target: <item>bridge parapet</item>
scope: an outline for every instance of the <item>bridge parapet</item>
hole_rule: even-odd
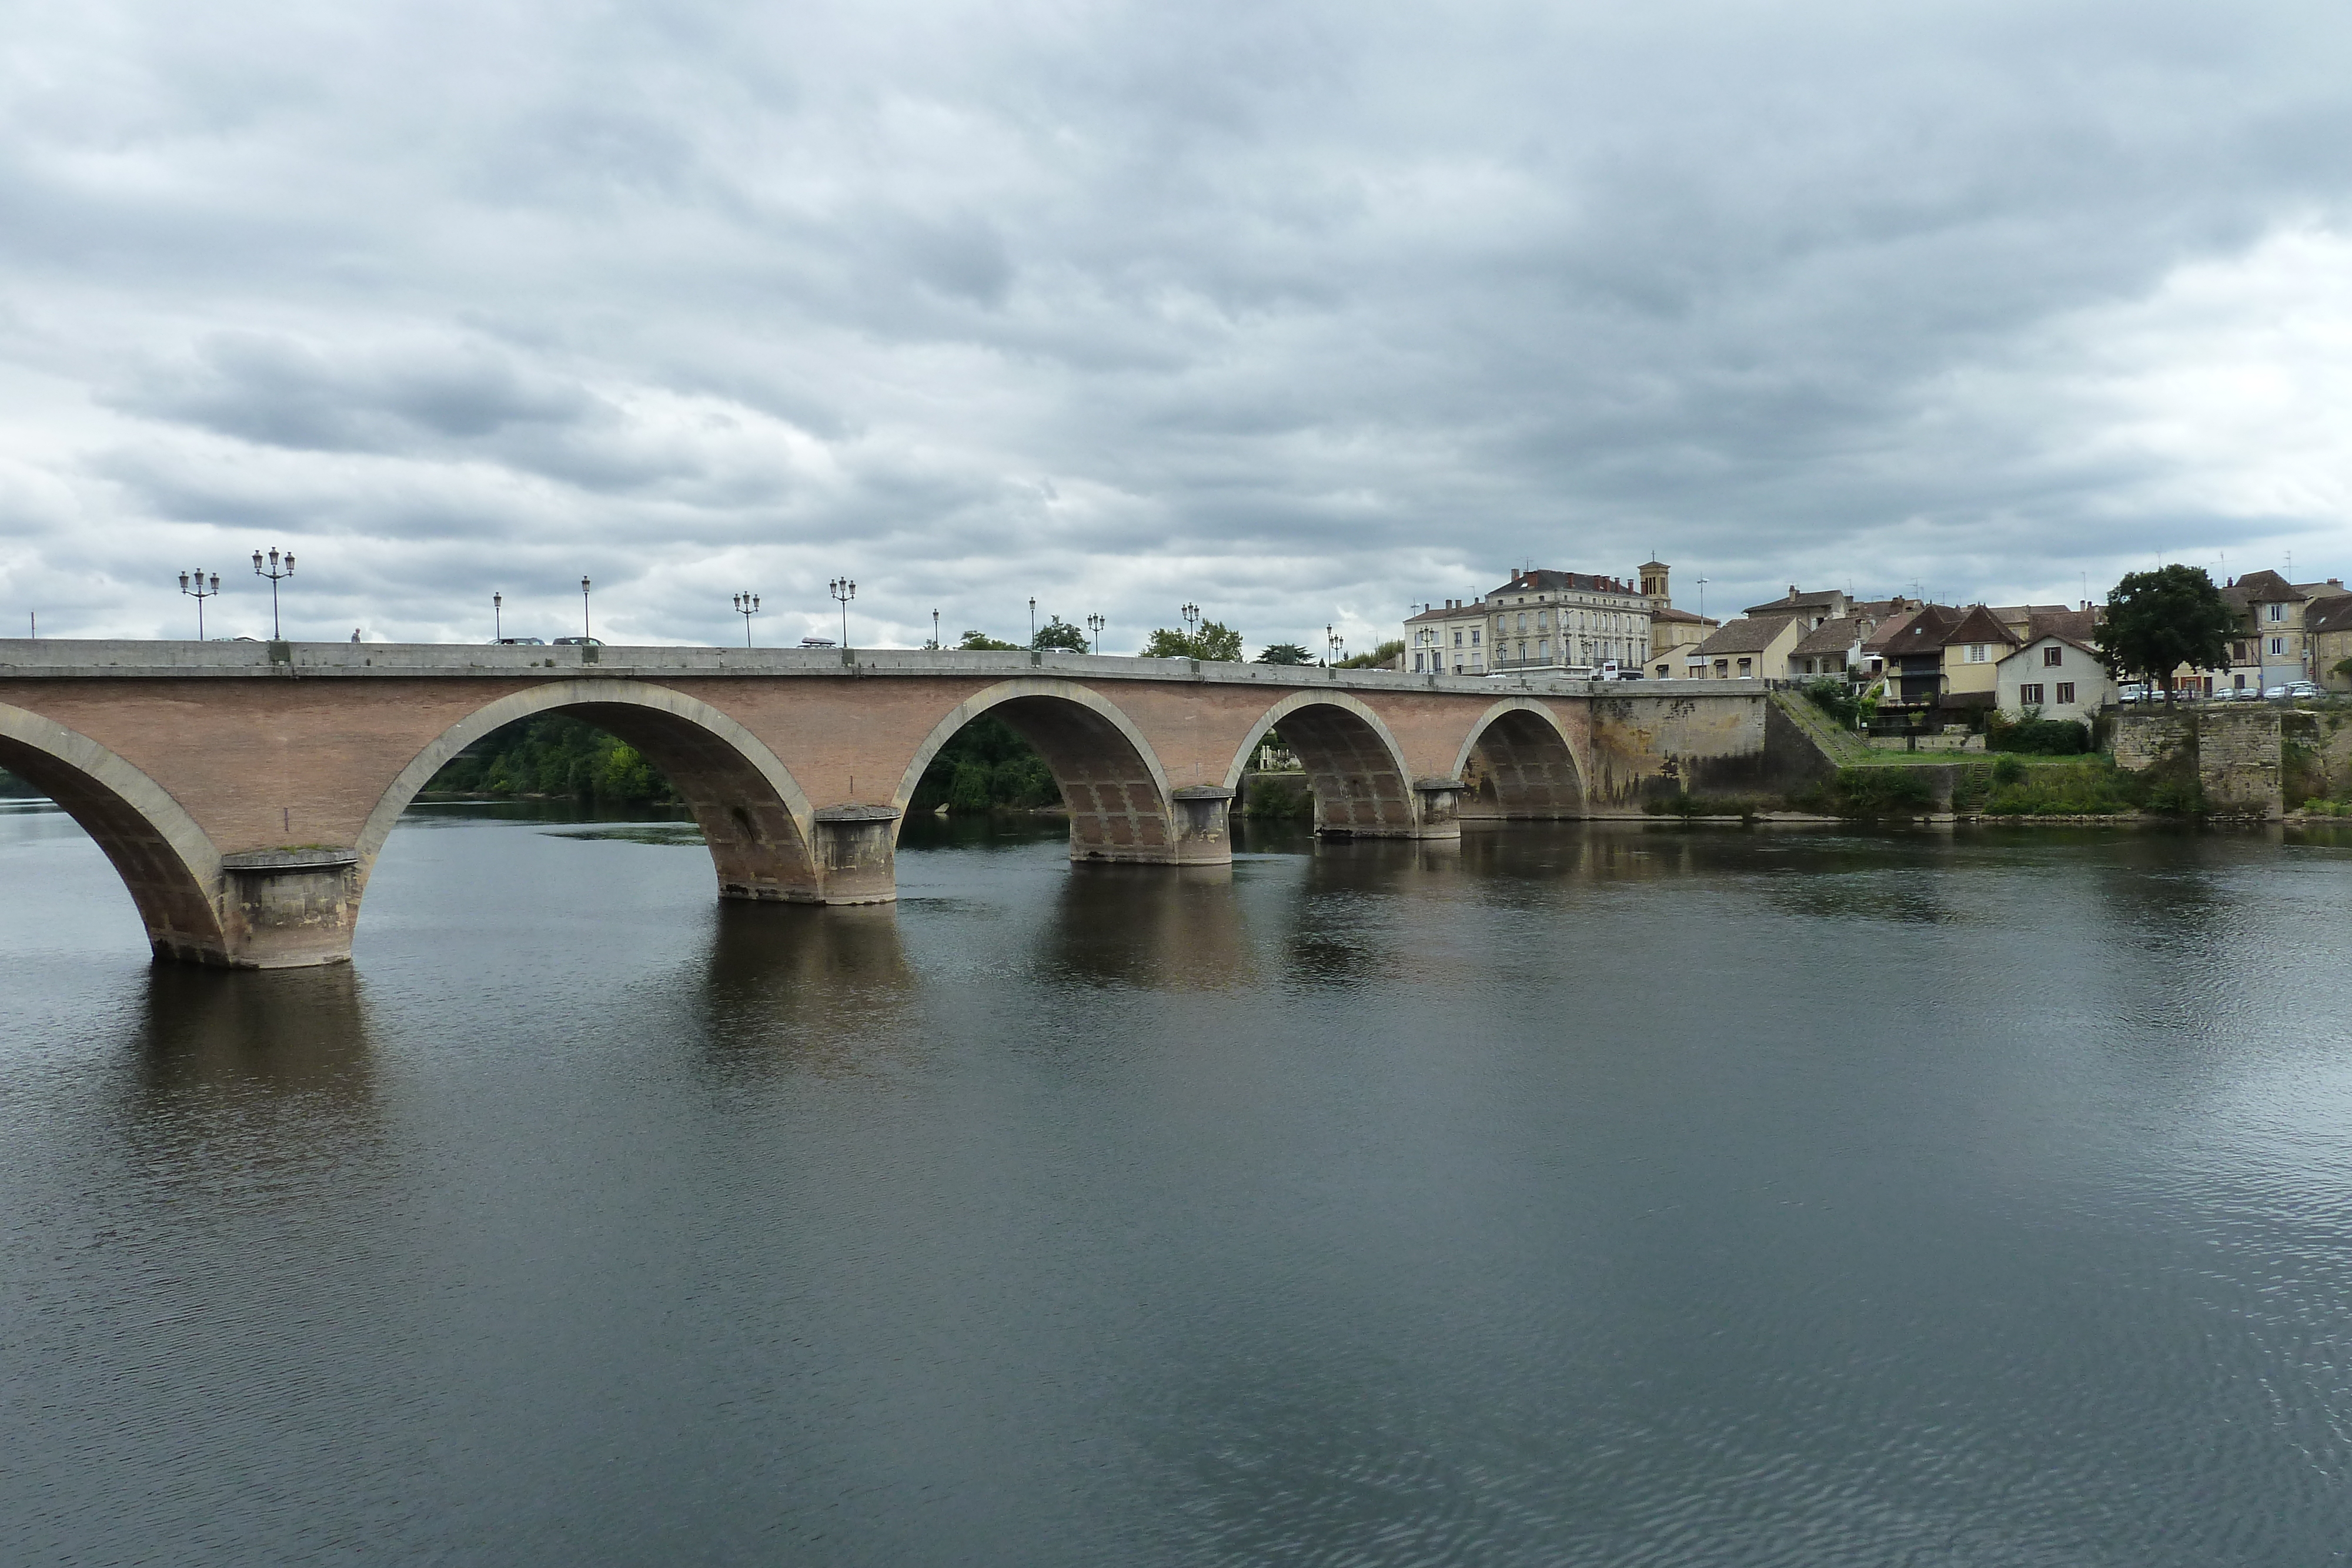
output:
[[[493,644],[215,642],[0,638],[0,680],[33,678],[527,678],[548,672],[648,680],[689,676],[869,677],[1005,677],[1031,674],[1092,681],[1181,683],[1383,693],[1432,692],[1463,695],[1531,693],[1564,696],[1758,694],[1764,682],[1663,680],[1611,683],[1530,674],[1460,675],[1068,653],[908,649],[741,648],[692,645],[521,646]]]

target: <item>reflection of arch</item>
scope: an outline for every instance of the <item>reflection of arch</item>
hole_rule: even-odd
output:
[[[227,953],[221,908],[215,895],[222,882],[221,855],[208,836],[169,793],[136,768],[92,739],[26,710],[0,704],[0,765],[39,788],[89,833],[113,863],[134,901],[157,956],[219,963]]]
[[[537,685],[492,702],[450,727],[417,755],[384,791],[362,829],[358,844],[362,876],[415,794],[465,747],[517,720],[559,710],[602,728],[638,751],[665,774],[688,803],[709,845],[724,895],[814,900],[821,896],[810,844],[812,810],[804,793],[773,753],[742,725],[714,707],[667,687],[629,680],[584,678]]]
[[[1580,818],[1585,814],[1585,795],[1580,768],[1557,713],[1532,698],[1512,697],[1496,702],[1472,726],[1454,763],[1454,777],[1468,779],[1474,753],[1482,765],[1457,810],[1463,819],[1495,818],[1530,820]]]
[[[1167,779],[1149,742],[1126,714],[1094,691],[1066,680],[1024,677],[992,685],[968,698],[940,721],[918,749],[891,802],[904,814],[927,768],[942,746],[973,718],[988,713],[1013,728],[1036,750],[1052,773],[1069,812],[1071,858],[1162,862],[1174,855],[1176,836],[1170,824]]]
[[[1348,693],[1305,691],[1280,699],[1253,727],[1227,771],[1225,788],[1235,788],[1252,755],[1268,730],[1275,730],[1305,768],[1314,795],[1317,831],[1333,834],[1410,835],[1417,826],[1412,795],[1401,746],[1377,713]]]

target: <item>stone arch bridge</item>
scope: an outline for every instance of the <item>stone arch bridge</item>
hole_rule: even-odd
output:
[[[1644,798],[1683,790],[1756,789],[1810,762],[1812,750],[1756,682],[1650,682],[1608,685],[1534,677],[1498,679],[1030,653],[0,641],[0,764],[47,793],[92,835],[124,878],[159,957],[262,968],[346,960],[368,875],[401,811],[461,748],[515,719],[560,711],[593,723],[637,748],[671,779],[706,835],[722,897],[867,904],[895,898],[894,851],[905,812],[930,758],[967,721],[987,712],[1024,735],[1049,765],[1067,804],[1072,859],[1186,865],[1229,862],[1228,812],[1258,742],[1276,732],[1307,770],[1318,834],[1444,839],[1468,822],[1638,815]]]

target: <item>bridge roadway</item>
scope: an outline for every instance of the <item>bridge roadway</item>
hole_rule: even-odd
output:
[[[893,899],[898,828],[928,762],[960,727],[988,712],[1025,736],[1050,767],[1067,804],[1072,859],[1187,865],[1229,863],[1228,811],[1255,747],[1274,730],[1306,768],[1321,835],[1457,838],[1465,821],[1633,815],[1656,793],[1764,788],[1811,752],[1757,681],[1592,684],[1536,675],[1477,678],[1044,653],[0,640],[0,764],[43,789],[92,834],[125,880],[160,958],[267,968],[346,960],[369,873],[395,822],[421,789],[462,748],[515,720],[559,711],[590,721],[635,747],[671,779],[708,839],[722,897],[867,904]]]

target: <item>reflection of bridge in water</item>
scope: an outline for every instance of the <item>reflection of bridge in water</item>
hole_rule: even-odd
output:
[[[984,712],[1020,731],[1050,767],[1068,808],[1072,859],[1182,866],[1229,862],[1228,814],[1253,750],[1273,733],[1299,758],[1313,793],[1315,831],[1328,837],[1450,839],[1465,821],[1565,820],[1637,813],[1644,798],[1689,789],[1759,789],[1781,769],[1811,766],[1809,749],[1754,682],[1647,682],[1637,686],[1020,653],[0,641],[0,764],[44,789],[100,842],[133,894],[158,956],[257,967],[346,959],[362,891],[392,826],[426,782],[465,747],[517,720],[560,711],[609,730],[662,768],[688,803],[710,849],[722,896],[824,904],[892,900],[898,826],[929,761],[959,728]]]

